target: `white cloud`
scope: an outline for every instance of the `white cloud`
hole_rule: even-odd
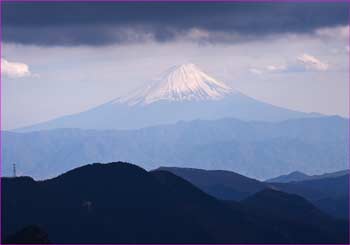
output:
[[[262,70],[255,68],[250,68],[249,71],[250,72],[254,74],[255,74],[259,75],[263,73]]]
[[[287,66],[285,65],[270,65],[266,67],[267,70],[271,72],[279,72],[287,70]]]
[[[275,73],[287,71],[287,68],[289,68],[285,65],[281,65],[281,64],[279,65],[269,65],[265,67],[254,68],[250,68],[249,71],[251,73],[259,75],[266,73]]]
[[[269,73],[274,73],[287,72],[289,69],[289,65],[283,64],[277,64],[272,65],[268,65],[264,67],[255,67],[249,68],[249,72],[255,74],[259,75]]]
[[[304,54],[297,57],[296,60],[287,62],[285,61],[281,63],[277,64],[271,64],[263,66],[259,66],[255,67],[249,69],[249,72],[260,75],[262,74],[273,73],[293,73],[297,72],[316,71],[325,71],[329,69],[329,65],[326,63],[311,55],[307,54]]]
[[[349,38],[349,25],[344,25],[346,26],[329,27],[325,28],[321,28],[315,31],[316,35],[322,38],[335,39],[341,39],[348,40]]]
[[[187,37],[191,40],[197,40],[197,41],[202,39],[206,39],[210,37],[210,33],[208,31],[196,28],[192,28],[187,34]]]
[[[27,64],[15,62],[11,62],[3,58],[1,58],[1,74],[10,78],[21,78],[31,76],[31,73]]]
[[[307,70],[315,70],[324,71],[329,69],[329,65],[326,63],[325,63],[313,56],[308,54],[304,54],[300,56],[297,59],[300,63],[304,65]]]

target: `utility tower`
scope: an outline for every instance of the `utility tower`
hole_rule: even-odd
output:
[[[13,177],[16,177],[16,165],[14,162],[13,167]]]

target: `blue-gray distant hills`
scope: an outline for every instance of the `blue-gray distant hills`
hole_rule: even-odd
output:
[[[345,175],[350,173],[350,171],[348,168],[347,170],[343,170],[331,173],[326,173],[319,175],[308,175],[303,173],[299,171],[295,171],[290,173],[286,175],[282,175],[277,177],[266,180],[265,182],[274,183],[283,183],[296,182],[308,180],[312,180],[326,178],[331,178]]]
[[[349,120],[336,116],[326,117],[296,119],[279,122],[248,122],[230,118],[210,121],[200,120],[146,128],[135,130],[104,130],[59,129],[25,133],[3,132],[3,173],[6,177],[12,174],[12,164],[16,163],[18,173],[36,178],[45,178],[54,176],[88,162],[109,162],[119,160],[133,162],[147,169],[152,169],[162,166],[171,166],[229,170],[251,177],[261,179],[266,179],[299,170],[307,174],[318,174],[348,169],[349,140],[348,136]]]
[[[130,106],[126,104],[116,103],[112,101],[92,109],[79,113],[62,117],[46,122],[18,129],[17,132],[23,132],[62,128],[99,129],[99,130],[114,129],[135,129],[158,125],[175,123],[179,121],[189,121],[199,119],[213,120],[230,117],[245,120],[271,121],[270,122],[299,118],[320,116],[319,114],[313,113],[305,113],[282,108],[258,101],[242,94],[237,93],[229,96],[221,100],[205,101],[160,101],[147,105],[138,105]]]
[[[198,119],[211,120],[226,118],[235,118],[249,121],[250,120],[268,121],[272,122],[298,118],[321,116],[316,113],[306,113],[283,108],[259,101],[244,94],[211,77],[202,71],[195,64],[185,64],[183,65],[174,67],[165,72],[160,78],[148,83],[146,86],[128,94],[86,111],[71,115],[60,117],[50,121],[18,129],[17,131],[33,131],[62,128],[99,129],[135,129],[158,125],[175,123],[179,121],[189,121]]]
[[[334,217],[346,220],[350,219],[349,218],[349,170],[339,171],[320,175],[310,176],[310,179],[294,181],[287,183],[283,183],[273,182],[275,183],[262,182],[239,174],[231,171],[217,170],[207,170],[190,168],[168,167],[160,167],[154,171],[168,171],[190,182],[197,187],[208,194],[221,200],[236,201],[241,201],[252,196],[257,193],[266,189],[272,189],[302,196],[324,212]],[[268,209],[274,209],[271,205]]]

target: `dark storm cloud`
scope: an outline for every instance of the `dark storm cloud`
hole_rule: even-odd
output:
[[[317,28],[348,24],[348,3],[228,3],[172,3],[168,2],[158,3],[81,3],[77,2],[73,3],[32,3],[4,2],[2,7],[3,39],[6,42],[43,45],[103,45],[115,43],[136,42],[152,39],[161,42],[169,41],[182,36],[194,29],[201,30],[210,34],[210,42],[228,41],[232,36],[242,38],[251,38],[287,32],[305,33],[310,32]]]

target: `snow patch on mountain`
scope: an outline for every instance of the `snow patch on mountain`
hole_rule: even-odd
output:
[[[129,105],[146,104],[150,104],[154,102],[163,100],[170,101],[192,101],[215,100],[221,99],[228,95],[237,92],[225,84],[211,77],[202,71],[194,64],[183,64],[185,65],[175,66],[171,68],[160,77],[147,86],[137,90],[124,97],[117,98],[113,103],[124,103]]]

